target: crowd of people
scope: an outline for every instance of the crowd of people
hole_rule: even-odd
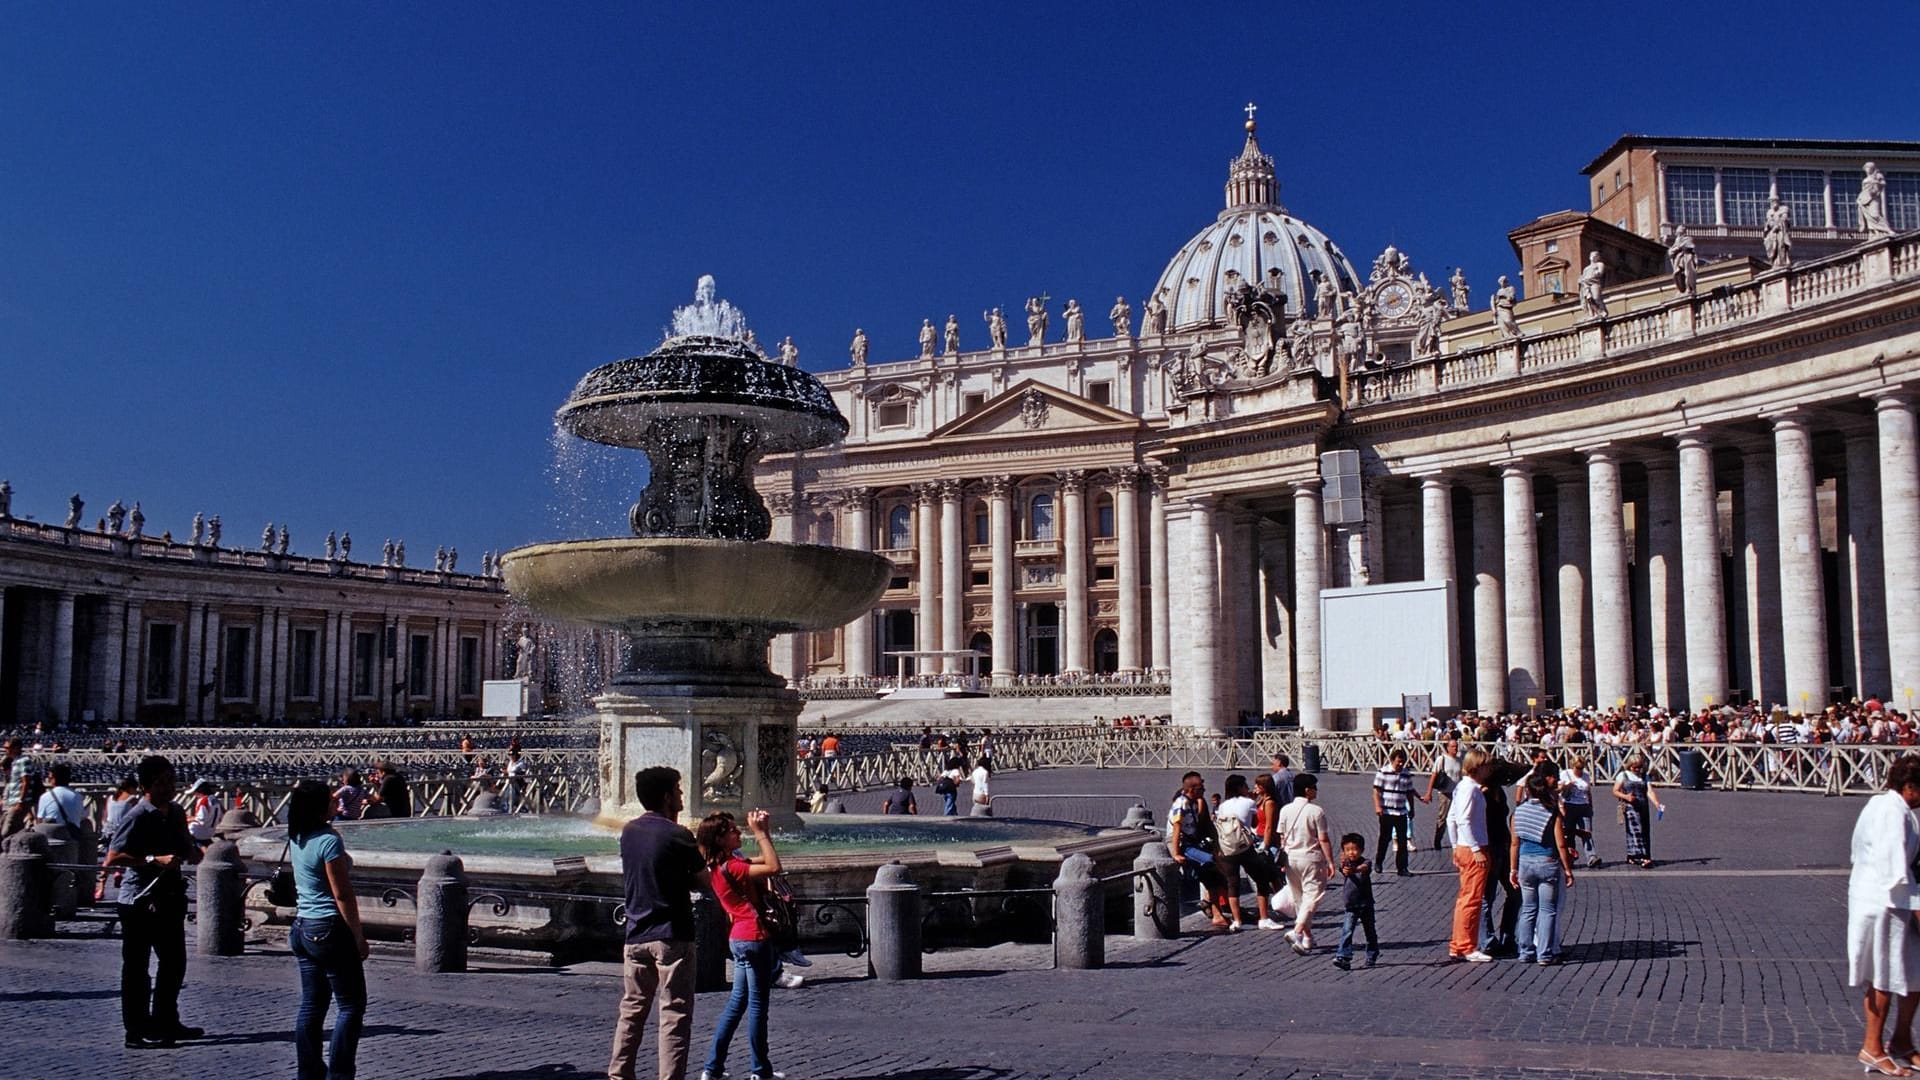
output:
[[[1867,744],[1920,746],[1920,714],[1893,708],[1874,696],[1830,705],[1816,712],[1789,711],[1783,704],[1765,708],[1758,700],[1689,711],[1649,706],[1491,714],[1466,710],[1444,719],[1430,716],[1414,722],[1396,718],[1376,726],[1375,735],[1389,740],[1431,742],[1452,737],[1474,742],[1549,745],[1589,744],[1604,747],[1650,747],[1671,744],[1743,743],[1793,745]]]

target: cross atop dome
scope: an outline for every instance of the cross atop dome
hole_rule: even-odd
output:
[[[1245,122],[1246,142],[1241,154],[1231,164],[1226,192],[1227,210],[1245,207],[1277,207],[1279,187],[1272,158],[1262,152],[1255,134],[1257,125],[1254,116],[1258,107],[1250,101],[1244,108],[1247,118]]]

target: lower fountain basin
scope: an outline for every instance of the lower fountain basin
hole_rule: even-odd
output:
[[[506,552],[501,561],[507,588],[531,608],[549,616],[633,632],[667,621],[752,624],[778,632],[837,628],[871,607],[884,591],[894,570],[891,561],[873,553],[827,546],[672,537],[598,539],[535,544]]]

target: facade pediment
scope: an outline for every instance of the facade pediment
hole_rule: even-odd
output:
[[[1101,428],[1138,429],[1143,422],[1136,416],[1077,396],[1055,387],[1030,379],[1021,381],[967,415],[958,418],[932,432],[932,439],[995,435],[1030,435]]]

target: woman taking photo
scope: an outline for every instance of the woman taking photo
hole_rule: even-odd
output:
[[[296,889],[296,916],[288,938],[298,964],[302,998],[294,1021],[298,1080],[350,1080],[355,1074],[355,1060],[366,1004],[364,968],[368,947],[350,878],[351,860],[338,833],[330,825],[339,807],[327,784],[311,780],[298,783],[288,801],[288,848]],[[331,1044],[323,1061],[321,1039],[330,1000],[338,1004]]]
[[[752,1080],[771,1080],[782,1075],[773,1071],[769,1058],[768,1009],[780,948],[767,938],[758,915],[763,904],[764,880],[782,869],[769,830],[769,814],[757,809],[747,815],[747,822],[760,854],[749,860],[740,854],[741,832],[731,814],[716,811],[703,819],[696,831],[696,842],[710,873],[714,895],[730,919],[729,948],[735,963],[732,991],[717,1025],[702,1080],[723,1080],[727,1075],[726,1060],[732,1039],[744,1015],[748,1028]]]
[[[1618,803],[1625,834],[1626,860],[1632,864],[1646,869],[1655,865],[1651,857],[1651,827],[1656,815],[1664,809],[1646,776],[1648,761],[1643,753],[1636,751],[1628,756],[1613,788],[1613,794]]]
[[[1850,984],[1864,992],[1865,1035],[1858,1059],[1866,1072],[1907,1077],[1920,1062],[1911,1029],[1920,995],[1920,929],[1916,928],[1914,863],[1920,856],[1920,826],[1913,811],[1920,806],[1920,757],[1908,754],[1895,759],[1888,772],[1888,790],[1870,799],[1860,813],[1852,835],[1847,934]],[[1889,1011],[1895,1014],[1891,1032],[1887,1031]]]

